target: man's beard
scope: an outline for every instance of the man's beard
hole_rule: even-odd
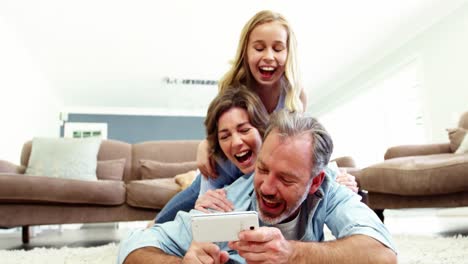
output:
[[[260,220],[264,223],[268,224],[269,225],[275,225],[280,223],[287,219],[294,213],[298,210],[302,203],[304,202],[308,195],[311,187],[312,177],[311,179],[307,185],[306,190],[303,194],[301,198],[291,207],[286,207],[285,211],[280,214],[279,216],[275,217],[271,217],[264,214],[261,209],[258,200],[263,198],[261,198],[258,194],[257,197],[256,202],[256,206],[258,210]]]

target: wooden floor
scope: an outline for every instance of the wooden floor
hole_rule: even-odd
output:
[[[145,226],[145,222],[116,223],[84,225],[79,229],[68,229],[65,225],[62,231],[56,230],[46,230],[32,237],[29,244],[23,245],[21,241],[21,230],[13,232],[3,231],[0,235],[0,249],[31,249],[37,247],[50,247],[59,248],[64,246],[73,247],[90,247],[104,245],[113,242],[118,243],[132,228]],[[396,210],[385,210],[385,223],[392,234],[409,234],[417,235],[424,234],[428,235],[451,236],[458,234],[468,236],[468,207],[463,208],[447,209],[418,209]]]

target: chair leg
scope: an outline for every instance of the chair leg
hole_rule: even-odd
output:
[[[360,195],[362,197],[361,202],[362,202],[367,205],[369,205],[368,202],[368,192],[365,190],[359,189],[358,191],[358,195]]]
[[[383,224],[384,222],[384,209],[374,209],[374,211],[382,222]]]
[[[30,241],[30,231],[29,226],[22,226],[22,240],[23,244],[28,244]]]

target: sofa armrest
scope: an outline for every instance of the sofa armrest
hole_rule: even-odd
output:
[[[342,167],[351,168],[356,167],[355,162],[353,158],[349,156],[342,156],[344,157],[339,157],[332,160],[330,161],[334,161],[336,162],[338,167]]]
[[[10,162],[4,160],[0,160],[0,173],[19,174],[24,174],[26,169],[24,166],[19,166]]]
[[[414,145],[407,145],[395,146],[388,149],[387,150],[384,156],[384,160],[400,157],[428,155],[436,154],[451,153],[450,148],[450,143],[439,143],[441,144],[436,144]]]

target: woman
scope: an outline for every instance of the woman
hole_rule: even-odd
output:
[[[256,158],[262,142],[262,138],[268,122],[269,116],[266,110],[258,96],[243,86],[238,86],[227,90],[219,94],[211,103],[208,109],[205,124],[207,136],[207,142],[213,157],[221,163],[230,163],[236,170],[240,170],[243,175],[251,174],[254,171]],[[161,223],[173,220],[179,210],[188,211],[194,208],[197,199],[199,195],[200,183],[202,175],[198,175],[194,183],[171,199],[157,216],[156,222]],[[228,211],[232,208],[232,204],[226,202],[220,204],[211,209]],[[211,196],[220,198],[225,195],[223,189],[216,189],[209,192]],[[197,208],[204,210],[201,206]],[[228,184],[236,179],[232,179]],[[225,187],[222,184],[220,188]]]

